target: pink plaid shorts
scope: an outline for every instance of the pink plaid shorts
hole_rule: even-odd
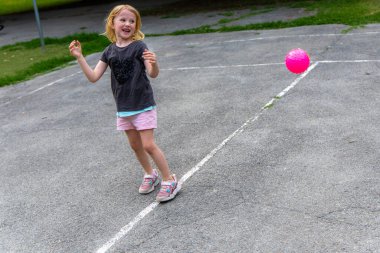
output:
[[[156,109],[151,109],[153,110],[147,111],[142,113],[127,117],[117,117],[117,130],[121,130],[124,131],[134,129],[139,131],[142,130],[153,129],[157,128],[157,114]]]

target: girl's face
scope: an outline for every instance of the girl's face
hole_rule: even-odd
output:
[[[115,32],[116,37],[119,42],[129,42],[131,41],[136,29],[136,18],[135,14],[130,11],[126,9],[124,9],[114,18],[113,23],[113,28]]]

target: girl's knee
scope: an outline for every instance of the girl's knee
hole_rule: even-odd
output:
[[[150,154],[153,154],[157,148],[156,144],[154,142],[150,142],[148,143],[143,143],[143,147],[146,152]]]
[[[134,152],[138,152],[139,151],[143,148],[140,142],[136,141],[131,141],[133,142],[129,142],[131,148]]]

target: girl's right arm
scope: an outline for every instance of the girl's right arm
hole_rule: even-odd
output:
[[[77,60],[83,72],[87,78],[90,82],[94,83],[99,80],[106,70],[108,66],[105,62],[101,61],[99,61],[94,69],[91,68],[88,64],[82,53],[80,42],[76,40],[75,40],[71,42],[69,47],[71,55],[75,57]]]

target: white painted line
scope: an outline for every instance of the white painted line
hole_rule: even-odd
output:
[[[269,66],[278,65],[282,65],[285,63],[281,62],[283,63],[271,63],[255,64],[251,64],[233,65],[226,65],[214,66],[196,67],[186,67],[170,68],[166,68],[160,69],[164,71],[183,70],[192,70],[207,69],[211,69],[230,68],[235,68],[248,67],[252,67]]]
[[[290,35],[276,36],[260,37],[244,39],[236,39],[230,40],[222,41],[194,42],[190,42],[184,44],[187,46],[199,46],[204,45],[221,44],[226,43],[245,42],[250,41],[269,40],[287,38],[295,38],[316,37],[325,37],[346,36],[356,36],[354,35],[363,36],[368,36],[380,34],[380,32],[376,31],[372,31],[374,32],[351,33],[328,33],[322,34],[324,33],[318,34],[302,34],[296,35],[298,34]],[[252,31],[241,31],[247,33],[252,33]]]
[[[274,104],[276,100],[281,98],[290,90],[296,86],[299,82],[301,80],[313,69],[320,63],[318,62],[316,62],[310,66],[307,70],[296,79],[290,85],[277,95],[270,101],[264,106],[264,108],[268,108],[274,105]]]
[[[24,97],[24,96],[33,94],[48,87],[58,83],[58,82],[62,81],[67,78],[70,77],[71,77],[79,73],[81,73],[81,71],[79,71],[75,73],[68,76],[66,76],[57,80],[47,84],[37,89],[30,92],[23,96],[18,97],[18,99]]]
[[[72,74],[56,80],[45,85],[39,88],[29,92],[24,95],[17,97],[5,103],[1,104],[0,103],[0,107],[7,105],[15,101],[25,97],[33,94],[44,89],[60,82],[69,77],[71,77],[77,74],[82,72],[83,71],[79,71],[77,72]]]
[[[234,137],[245,130],[248,125],[256,121],[268,108],[267,106],[263,106],[260,110],[258,114],[248,119],[247,121],[231,134],[197,164],[186,173],[181,178],[178,183],[181,185],[191,177],[206,163]],[[104,253],[114,245],[119,240],[128,234],[128,232],[132,230],[132,228],[159,205],[158,202],[153,202],[140,212],[130,223],[125,226],[111,239],[95,252],[98,253]],[[319,64],[316,62],[304,73],[293,82],[281,92],[281,96],[284,96],[287,92],[293,88],[313,69]]]
[[[321,63],[363,63],[376,62],[380,62],[380,60],[326,60],[324,61],[318,61]]]
[[[110,240],[95,252],[100,253],[104,253],[109,249],[119,240],[123,237],[140,221],[148,214],[152,211],[157,207],[159,203],[157,202],[153,202],[138,214],[129,224],[125,226]]]
[[[191,169],[184,175],[182,177],[179,181],[179,185],[180,183],[181,185],[191,177],[196,172],[208,161],[220,150],[234,137],[238,134],[244,131],[245,128],[248,124],[253,122],[257,120],[264,111],[267,108],[262,108],[258,114],[256,116],[249,119],[241,126],[230,135],[224,140],[214,149],[205,157],[195,166]]]
[[[345,36],[364,35],[375,35],[380,34],[380,32],[366,32],[362,33],[357,33],[337,34],[332,33],[324,34],[306,34],[296,35],[276,36],[261,37],[248,39],[234,40],[229,40],[221,42],[223,43],[232,43],[239,42],[254,41],[258,40],[275,39],[288,38],[292,38],[301,37],[299,38],[306,37],[315,37],[334,36]]]
[[[232,65],[227,66],[225,65],[215,66],[195,67],[191,66],[187,67],[167,68],[160,69],[161,71],[165,71],[186,70],[191,70],[212,69],[216,69],[233,68],[250,67],[271,66],[280,65],[284,65],[284,61],[280,63],[274,63],[256,64],[252,64]],[[323,61],[318,61],[318,63],[363,63],[376,62],[380,62],[380,60],[325,60]]]

